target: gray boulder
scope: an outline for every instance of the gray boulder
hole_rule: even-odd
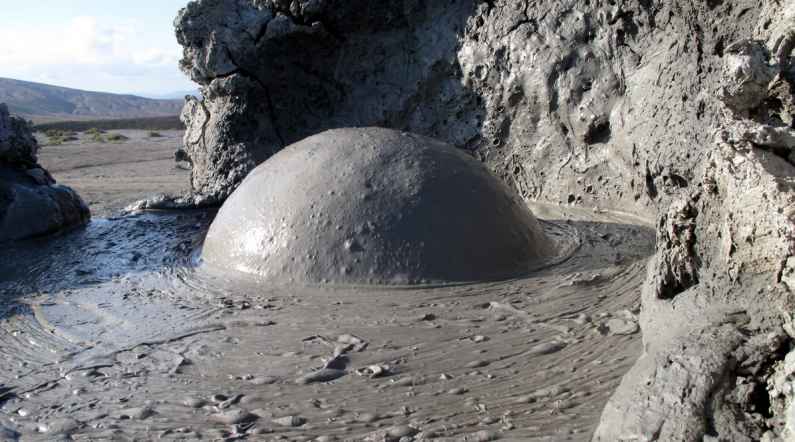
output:
[[[27,122],[18,117],[10,116],[6,105],[0,102],[0,242],[44,235],[86,223],[90,217],[89,209],[76,192],[66,186],[58,185],[49,173],[38,164],[37,157],[38,145]]]

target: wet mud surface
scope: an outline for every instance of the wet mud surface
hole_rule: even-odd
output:
[[[150,213],[94,221],[87,227],[47,242],[29,241],[2,249],[0,261],[0,439],[43,440],[161,439],[168,440],[405,440],[589,440],[606,401],[641,351],[638,323],[639,291],[654,244],[654,231],[634,220],[611,214],[546,207],[531,208],[549,230],[575,232],[579,246],[566,261],[522,278],[503,282],[418,289],[275,287],[214,277],[194,268],[196,251],[214,214],[209,212]]]

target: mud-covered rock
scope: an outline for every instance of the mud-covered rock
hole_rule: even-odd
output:
[[[58,185],[49,173],[37,164],[38,145],[26,121],[9,115],[6,105],[0,103],[0,242],[47,234],[85,223],[90,217],[89,209],[76,192],[66,186]]]
[[[182,114],[188,128],[185,138],[185,150],[193,166],[192,185],[195,192],[212,195],[221,202],[255,166],[289,144],[327,129],[342,127],[385,126],[406,128],[427,135],[445,134],[442,138],[461,145],[478,136],[473,109],[478,106],[475,95],[469,94],[458,79],[461,73],[455,55],[459,42],[455,29],[462,30],[475,7],[469,2],[425,2],[394,0],[380,2],[315,0],[305,2],[239,1],[231,2],[211,0],[191,3],[176,17],[176,36],[185,49],[181,68],[202,86],[203,100],[189,100]],[[435,115],[449,115],[444,125]]]
[[[11,116],[6,105],[0,102],[0,162],[7,165],[16,165],[22,167],[36,164],[36,157],[38,149],[38,145],[26,121],[20,118]]]
[[[558,203],[617,209],[657,218],[658,251],[650,263],[640,322],[646,344],[643,354],[607,407],[596,440],[736,440],[787,437],[794,395],[773,384],[791,339],[793,302],[790,290],[795,198],[793,191],[793,49],[795,45],[795,8],[791,2],[747,0],[694,2],[633,0],[606,2],[564,0],[532,2],[522,0],[426,2],[399,0],[379,2],[319,0],[294,2],[237,0],[233,8],[226,2],[204,0],[192,2],[177,18],[177,34],[185,50],[182,68],[203,86],[204,99],[186,105],[186,151],[193,164],[193,190],[223,200],[254,166],[285,145],[328,128],[373,125],[413,131],[471,150],[526,198]],[[782,338],[776,350],[758,342],[771,333]]]
[[[791,114],[779,105],[777,82],[789,76],[790,53],[778,59],[770,46],[778,40],[774,34],[765,40],[741,40],[725,50],[717,95],[721,118],[714,123],[714,141],[706,146],[699,186],[691,188],[659,216],[657,253],[649,265],[649,277],[644,288],[641,320],[646,351],[625,378],[605,410],[595,440],[693,440],[709,436],[717,440],[788,440],[793,436],[791,411],[793,400],[784,359],[791,346],[793,301],[788,279],[788,263],[795,247],[793,176],[795,172],[791,159]],[[760,8],[759,23],[774,23],[788,13],[774,8]]]

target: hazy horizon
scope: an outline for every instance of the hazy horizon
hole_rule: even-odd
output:
[[[182,52],[173,33],[173,21],[179,9],[187,4],[189,0],[140,0],[136,2],[109,2],[98,0],[79,0],[42,6],[38,1],[29,4],[0,0],[0,6],[8,3],[0,20],[0,77],[9,78],[85,90],[156,97],[198,88],[177,67]]]

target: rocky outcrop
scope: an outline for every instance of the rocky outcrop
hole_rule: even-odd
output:
[[[201,85],[205,100],[190,99],[182,112],[187,126],[185,148],[193,166],[193,191],[223,200],[254,166],[289,144],[326,129],[349,126],[385,126],[400,127],[462,144],[478,138],[477,97],[460,83],[460,67],[454,57],[459,45],[457,29],[462,31],[476,8],[470,2],[368,1],[320,1],[280,2],[234,0],[191,2],[176,19],[177,38],[184,47],[183,70]],[[443,123],[436,115],[449,115]]]
[[[56,184],[51,175],[37,163],[38,145],[26,121],[10,115],[5,104],[0,103],[0,242],[44,235],[87,222],[90,216],[89,209],[78,195],[70,188]]]
[[[391,127],[429,135],[473,152],[528,199],[629,211],[657,218],[658,244],[643,292],[644,352],[606,408],[595,440],[773,440],[793,437],[793,356],[787,357],[793,337],[791,284],[795,283],[793,251],[793,81],[792,50],[795,45],[795,7],[791,1],[764,0],[686,1],[623,0],[615,2],[560,0],[545,2],[518,0],[423,2],[419,1],[251,0],[203,0],[190,3],[176,19],[177,36],[185,51],[182,68],[203,86],[204,100],[189,100],[182,115],[189,128],[184,143],[193,167],[193,189],[206,200],[222,201],[254,166],[287,144],[329,128],[370,125]]]

